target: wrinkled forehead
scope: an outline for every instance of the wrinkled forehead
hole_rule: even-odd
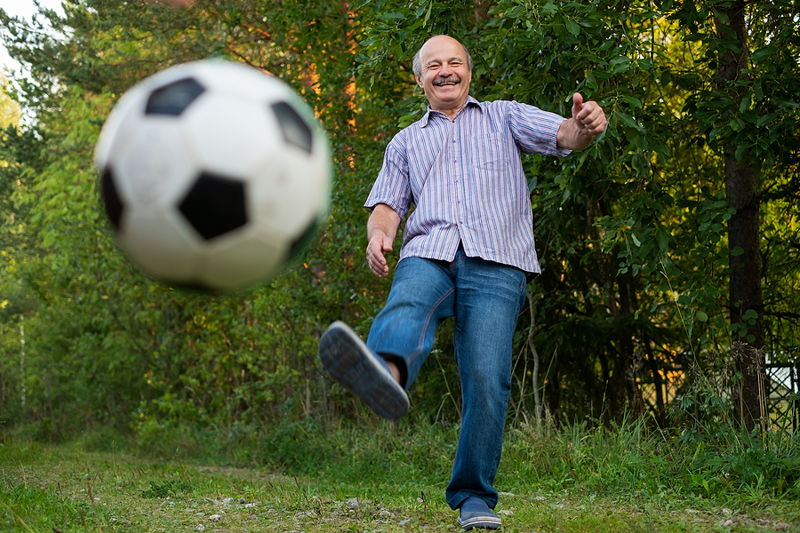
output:
[[[433,62],[444,62],[457,59],[467,62],[467,55],[465,49],[461,43],[455,39],[443,36],[439,36],[431,39],[424,44],[420,52],[420,57],[423,65]]]

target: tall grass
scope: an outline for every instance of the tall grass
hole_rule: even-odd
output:
[[[709,429],[698,426],[683,431],[659,429],[647,417],[629,418],[607,425],[585,422],[569,424],[518,425],[508,429],[497,487],[502,491],[539,491],[546,493],[569,491],[624,498],[673,496],[693,498],[759,497],[800,498],[800,435],[771,433],[761,436],[740,433],[734,426],[722,424]],[[297,422],[289,421],[267,429],[242,427],[226,433],[208,429],[198,431],[185,427],[153,428],[126,442],[118,441],[116,446],[148,457],[221,464],[265,467],[291,475],[309,475],[321,478],[378,485],[419,481],[446,485],[455,452],[459,426],[419,418],[392,423],[369,419],[361,423],[344,420],[329,424],[310,419]],[[86,447],[108,451],[110,438],[85,438]]]
[[[352,531],[451,531],[455,520],[443,500],[458,436],[458,426],[419,418],[390,423],[367,418],[358,423],[342,419],[334,424],[309,419],[260,429],[243,427],[227,432],[176,427],[150,427],[150,433],[124,437],[113,431],[95,432],[72,444],[44,445],[9,437],[0,440],[0,530],[5,524],[12,531],[64,530],[87,531],[114,530],[122,519],[134,530],[172,530],[187,523],[209,526],[209,518],[222,505],[228,527],[290,527],[296,530],[339,531],[346,522]],[[508,512],[509,531],[585,532],[590,531],[787,531],[800,525],[800,438],[772,433],[760,439],[725,427],[683,433],[658,429],[645,418],[629,418],[608,426],[590,422],[510,426],[496,486],[501,492],[500,510]],[[718,525],[733,519],[767,525],[751,528],[727,529]]]
[[[535,483],[548,491],[574,490],[609,496],[639,496],[651,498],[671,494],[681,497],[738,497],[744,495],[795,498],[800,497],[800,436],[785,434],[768,434],[764,437],[739,433],[733,427],[717,428],[712,432],[680,433],[653,428],[646,418],[624,420],[609,427],[575,424],[556,430],[541,431],[522,427],[511,432],[504,462],[516,470],[504,476],[511,483]]]

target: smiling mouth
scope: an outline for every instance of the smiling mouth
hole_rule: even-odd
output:
[[[441,78],[436,79],[433,83],[433,85],[439,87],[439,86],[454,85],[458,84],[462,80],[454,75],[449,77]]]

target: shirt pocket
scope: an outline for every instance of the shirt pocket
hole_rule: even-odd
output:
[[[472,168],[480,174],[490,178],[497,177],[493,175],[507,172],[509,167],[509,161],[507,151],[504,145],[504,140],[502,135],[497,133],[485,134],[475,136],[468,144],[469,153]]]

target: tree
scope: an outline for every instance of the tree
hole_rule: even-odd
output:
[[[410,73],[411,56],[430,34],[451,33],[466,43],[474,57],[473,94],[480,99],[514,98],[566,116],[572,91],[600,101],[610,117],[609,129],[593,147],[562,160],[534,156],[524,159],[534,208],[538,249],[545,271],[528,289],[532,307],[520,318],[514,371],[516,414],[524,420],[539,396],[558,418],[610,418],[651,406],[667,424],[663,376],[671,365],[696,368],[706,376],[724,372],[735,340],[757,348],[758,320],[763,320],[764,347],[784,358],[800,345],[799,172],[797,27],[789,0],[744,5],[745,40],[734,2],[640,2],[393,0],[309,3],[298,0],[197,2],[185,11],[147,2],[130,11],[118,0],[83,0],[67,3],[63,16],[42,12],[56,34],[2,15],[4,40],[14,56],[29,68],[32,77],[15,81],[30,121],[7,130],[1,153],[2,253],[12,260],[0,263],[6,308],[0,309],[0,371],[8,383],[26,381],[28,393],[25,411],[4,402],[10,420],[36,420],[46,434],[56,435],[94,423],[115,423],[151,440],[175,427],[263,428],[280,421],[345,412],[361,417],[364,409],[321,376],[315,357],[317,336],[331,320],[343,318],[364,334],[388,291],[387,281],[372,277],[363,263],[365,211],[360,208],[381,165],[383,151],[391,135],[423,114],[426,104]],[[330,219],[303,261],[268,284],[225,297],[209,298],[153,283],[125,261],[114,245],[98,200],[90,154],[103,120],[121,94],[136,81],[171,64],[215,55],[242,61],[282,77],[313,106],[331,141],[335,174]],[[458,419],[447,327],[429,365],[441,365],[442,372],[424,372],[414,389],[414,402],[439,419]],[[739,225],[743,210],[726,189],[726,169],[755,183],[760,216]],[[738,260],[750,266],[760,257],[763,305],[733,292]],[[14,367],[21,319],[26,323],[26,373]],[[750,358],[736,365],[745,377]],[[740,226],[749,240],[736,241]],[[760,242],[752,242],[754,219]],[[739,194],[740,181],[728,187]]]
[[[737,418],[747,430],[765,422],[764,362],[765,321],[773,312],[763,304],[762,287],[786,283],[772,276],[765,282],[761,244],[771,224],[761,218],[765,191],[774,190],[784,180],[779,176],[784,172],[796,172],[798,143],[797,130],[789,125],[798,118],[797,103],[800,98],[796,83],[787,81],[798,77],[797,31],[792,2],[763,3],[759,2],[723,1],[698,4],[679,3],[674,15],[689,36],[702,43],[706,51],[704,63],[711,73],[711,83],[697,91],[687,108],[707,134],[709,143],[718,152],[724,172],[724,187],[729,212],[727,230],[729,266],[728,299],[731,333],[731,357],[739,381],[734,392]],[[788,276],[790,285],[797,279],[795,273]]]
[[[735,329],[731,351],[737,373],[741,375],[741,382],[738,387],[735,403],[739,419],[745,428],[752,430],[766,418],[764,383],[764,311],[761,290],[762,276],[760,242],[760,203],[758,191],[760,165],[749,151],[741,152],[742,145],[734,137],[723,141],[726,193],[729,207],[732,211],[728,226],[730,273],[729,292],[730,320]],[[719,46],[715,79],[717,88],[731,104],[722,115],[722,119],[731,120],[736,118],[738,108],[748,90],[749,53],[744,0],[737,0],[720,6],[714,12],[714,20]]]

